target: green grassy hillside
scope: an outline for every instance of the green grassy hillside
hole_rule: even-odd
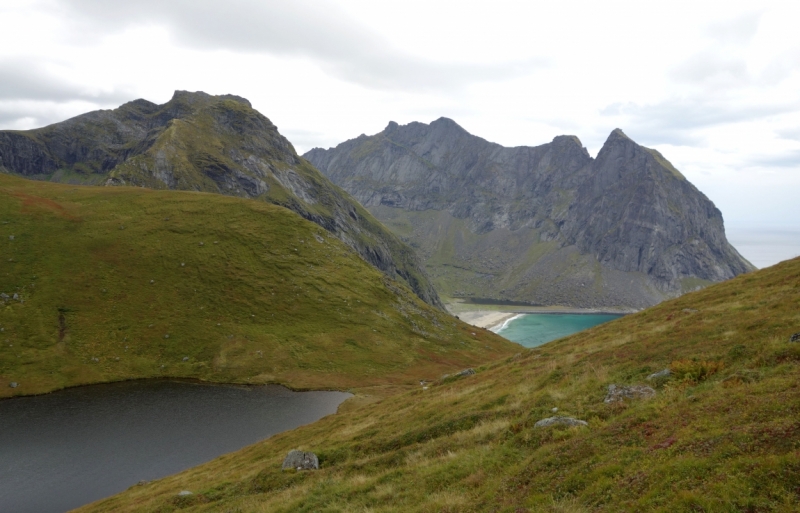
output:
[[[233,511],[237,512],[412,511],[588,512],[592,511],[729,512],[796,511],[800,495],[800,343],[790,343],[790,336],[800,330],[800,257],[685,296],[479,369],[477,375],[440,381],[427,390],[419,389],[334,415],[182,473],[131,489],[120,495],[86,507],[81,511]],[[282,472],[279,467],[286,452],[295,448],[317,452],[322,469],[310,472]],[[604,404],[607,386],[647,384],[656,388],[655,398]],[[535,428],[536,421],[554,415],[552,410],[587,421],[588,427]],[[671,367],[673,376],[649,383],[647,375]],[[177,496],[182,489],[195,492],[190,496]]]
[[[124,379],[165,376],[252,383],[278,382],[300,388],[341,388],[410,383],[518,351],[518,347],[485,330],[477,330],[423,303],[405,285],[390,280],[325,230],[286,209],[261,202],[201,193],[158,191],[140,188],[81,187],[35,182],[0,174],[0,292],[9,297],[0,301],[0,397],[44,392],[67,386]]]

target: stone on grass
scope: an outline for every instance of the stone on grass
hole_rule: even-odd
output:
[[[467,376],[476,374],[476,372],[473,368],[469,368],[464,370],[455,375],[458,376]]]
[[[669,368],[668,368],[661,371],[654,373],[650,375],[645,379],[650,380],[655,380],[657,379],[669,377],[671,374],[671,372]]]
[[[189,361],[189,357],[188,356],[184,356],[186,357],[183,357],[182,361],[186,362]]]
[[[793,334],[790,338],[790,342],[800,342],[800,332]]]
[[[18,387],[18,383],[16,382],[12,382],[8,385],[12,388],[16,388]]]
[[[549,427],[555,425],[562,425],[570,427],[581,426],[588,426],[588,423],[585,421],[577,419],[571,417],[559,416],[553,416],[555,417],[546,418],[539,421],[534,424],[534,428],[542,428]]]
[[[287,455],[282,464],[282,470],[294,469],[295,470],[314,470],[319,469],[319,464],[318,457],[312,452],[307,452],[296,450],[292,450]]]
[[[614,384],[608,385],[608,391],[604,401],[606,403],[611,403],[624,400],[625,399],[640,399],[653,397],[656,393],[654,389],[650,387],[642,385],[620,386]]]
[[[193,495],[193,492],[186,490],[184,490],[180,492],[179,491],[178,496],[186,496]]]

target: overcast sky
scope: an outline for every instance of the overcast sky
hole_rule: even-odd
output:
[[[800,3],[796,1],[652,2],[485,1],[269,0],[143,0],[119,2],[104,0],[19,0],[0,2],[0,128],[31,129],[99,108],[112,108],[137,97],[166,103],[176,89],[243,95],[276,124],[301,153],[315,146],[328,147],[359,135],[380,132],[391,119],[402,124],[448,116],[474,134],[506,146],[542,144],[561,134],[576,134],[594,156],[612,129],[619,127],[640,144],[657,148],[721,208],[729,233],[768,229],[800,240]]]

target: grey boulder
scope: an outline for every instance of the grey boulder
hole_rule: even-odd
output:
[[[287,455],[282,464],[282,470],[294,469],[297,470],[314,470],[319,469],[319,464],[318,457],[312,452],[307,452],[296,450],[292,450]]]
[[[640,399],[653,397],[656,393],[654,389],[650,387],[642,385],[622,386],[612,384],[608,386],[608,391],[604,401],[606,403],[611,403],[625,400],[626,399]]]
[[[668,377],[672,374],[669,368],[660,371],[652,374],[647,377],[646,379],[650,381],[650,380],[654,380]]]
[[[571,417],[559,416],[555,416],[540,420],[534,424],[534,428],[543,428],[552,426],[557,425],[564,425],[569,427],[584,426],[588,426],[588,423],[585,421],[577,419]]]

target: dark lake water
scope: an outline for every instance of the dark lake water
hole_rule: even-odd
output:
[[[350,394],[341,392],[294,392],[276,385],[253,387],[226,386],[147,380],[72,388],[42,396],[0,400],[0,513],[35,513],[62,512],[119,492],[143,480],[151,480],[175,473],[333,413]]]
[[[500,328],[495,331],[503,337],[526,347],[535,347],[550,341],[570,335],[589,328],[621,317],[621,315],[605,314],[523,314],[509,320]]]

